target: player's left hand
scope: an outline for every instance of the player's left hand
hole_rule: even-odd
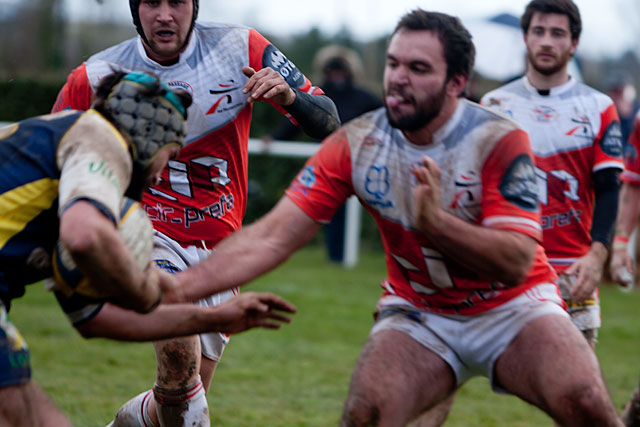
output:
[[[216,331],[224,333],[239,333],[257,327],[272,329],[279,329],[282,323],[290,323],[290,318],[285,313],[293,314],[297,311],[296,307],[282,298],[274,294],[270,293],[244,292],[211,309],[216,311],[218,321],[216,323]]]
[[[418,229],[426,233],[428,233],[439,228],[442,220],[441,216],[443,212],[440,203],[440,185],[441,173],[439,168],[434,160],[424,155],[422,165],[412,170],[413,175],[417,178],[417,183],[413,190],[413,194],[416,204],[416,209],[415,216]]]
[[[248,94],[250,103],[261,100],[270,100],[277,104],[284,106],[290,105],[295,101],[296,95],[294,90],[290,87],[281,74],[272,68],[266,67],[256,72],[252,67],[243,67],[242,72],[246,76],[250,78],[243,87],[243,93]]]
[[[595,288],[602,278],[603,268],[607,254],[607,249],[600,242],[594,242],[587,254],[579,259],[564,272],[568,275],[578,275],[571,292],[571,297],[574,302],[578,303],[586,300],[592,295]]]

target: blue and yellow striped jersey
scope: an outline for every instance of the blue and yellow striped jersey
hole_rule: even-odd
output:
[[[120,133],[104,117],[94,110],[83,112],[69,111],[27,119],[11,126],[0,129],[0,298],[8,308],[11,300],[22,295],[26,285],[51,276],[51,255],[59,234],[59,215],[76,200],[88,200],[115,222],[124,192],[130,182],[132,166],[127,144]]]
[[[60,114],[31,118],[0,130],[0,297],[8,307],[10,299],[21,296],[24,292],[24,285],[34,282],[50,275],[50,255],[58,237],[58,185],[60,173],[56,160],[58,145],[67,131],[81,116],[82,112],[67,112]]]

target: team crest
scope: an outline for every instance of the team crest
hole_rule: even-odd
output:
[[[372,206],[378,206],[384,208],[393,207],[393,203],[387,199],[385,201],[385,196],[389,193],[390,189],[389,172],[387,166],[377,166],[373,165],[369,169],[366,176],[365,189],[368,195],[373,196],[365,201]]]

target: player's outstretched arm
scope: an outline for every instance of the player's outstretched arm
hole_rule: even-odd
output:
[[[243,285],[278,266],[297,250],[310,241],[321,225],[313,220],[288,197],[284,196],[271,211],[251,225],[245,227],[226,238],[216,246],[215,251],[205,260],[176,275],[186,300],[194,301],[227,289]]]
[[[277,329],[284,323],[290,323],[289,314],[296,313],[296,308],[292,304],[276,295],[268,293],[245,292],[215,307],[204,307],[190,303],[184,304],[162,304],[150,314],[141,314],[107,303],[93,319],[75,327],[86,338],[100,337],[124,341],[150,341],[210,332],[238,333],[257,327]]]
[[[528,236],[514,231],[493,229],[473,224],[456,217],[441,208],[440,193],[440,169],[432,159],[425,157],[423,166],[416,168],[413,172],[418,182],[414,189],[414,196],[417,208],[416,216],[419,229],[428,234],[436,248],[452,260],[458,260],[461,264],[475,272],[486,277],[491,277],[509,286],[518,285],[524,280],[532,265],[537,245],[536,241]]]

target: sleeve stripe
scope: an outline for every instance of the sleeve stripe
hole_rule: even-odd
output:
[[[624,165],[622,161],[615,161],[611,160],[613,161],[608,161],[599,163],[594,166],[593,171],[595,172],[603,169],[612,168],[623,169]]]
[[[503,228],[504,224],[509,224],[519,228],[523,228],[529,230],[531,230],[537,233],[541,233],[541,226],[539,222],[534,220],[530,220],[525,218],[520,217],[504,216],[497,216],[493,217],[488,217],[483,220],[482,225],[485,226],[495,228]]]
[[[640,183],[640,173],[633,172],[625,169],[620,177],[624,180],[633,183]]]

